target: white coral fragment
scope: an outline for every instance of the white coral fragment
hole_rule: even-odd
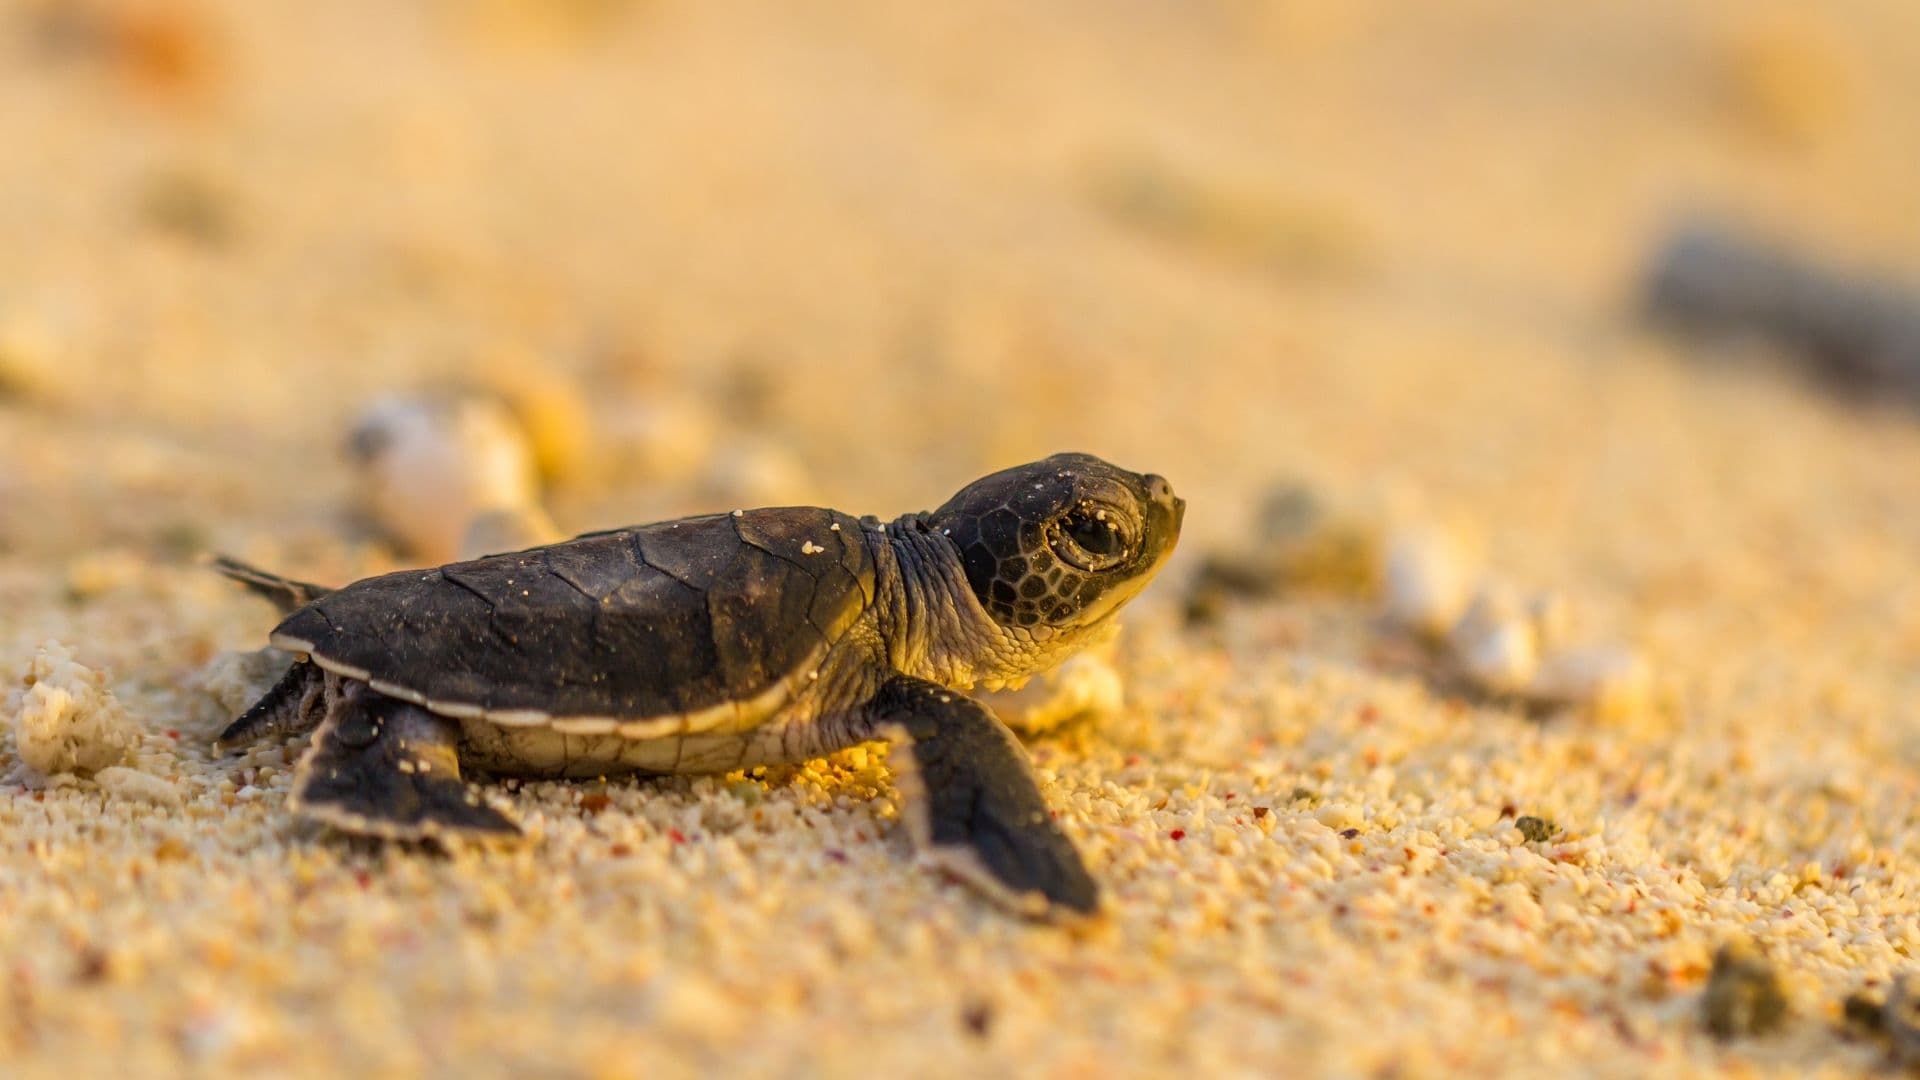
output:
[[[46,777],[69,773],[91,774],[124,762],[136,736],[124,711],[106,684],[105,675],[75,661],[66,646],[51,640],[38,650],[22,681],[8,698],[17,755],[26,766]]]

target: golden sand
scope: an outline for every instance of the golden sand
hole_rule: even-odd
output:
[[[14,695],[49,641],[101,675],[133,732],[123,763],[91,776],[43,775],[0,733],[0,1073],[11,1076],[218,1074],[691,1075],[1641,1075],[1857,1073],[1885,1052],[1838,1029],[1843,995],[1894,978],[1920,948],[1920,426],[1904,411],[1845,406],[1776,371],[1702,364],[1631,317],[1636,264],[1676,209],[1711,205],[1854,264],[1899,270],[1920,247],[1920,34],[1905,0],[1822,6],[1074,4],[755,6],[654,2],[134,6],[37,0],[0,17],[0,667]],[[511,388],[568,531],[763,501],[817,501],[865,514],[929,506],[984,470],[1070,448],[1167,474],[1191,504],[1183,547],[1118,642],[1125,708],[1031,743],[1048,794],[1110,895],[1110,925],[1088,938],[1019,922],[915,866],[881,749],[758,776],[518,786],[509,796],[534,840],[511,851],[385,852],[312,833],[284,812],[294,745],[210,760],[208,740],[263,682],[268,608],[192,565],[209,548],[331,583],[396,565],[354,525],[345,433],[379,393],[474,381]],[[1624,716],[1535,718],[1462,699],[1391,662],[1370,603],[1305,595],[1231,608],[1212,629],[1181,624],[1180,588],[1206,551],[1245,544],[1260,494],[1288,476],[1395,520],[1445,523],[1503,580],[1562,593],[1590,637],[1635,643],[1655,676],[1650,702]],[[1736,932],[1767,948],[1793,1012],[1776,1035],[1717,1042],[1699,1021],[1710,958]]]

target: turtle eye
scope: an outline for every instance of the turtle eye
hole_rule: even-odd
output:
[[[1057,521],[1052,546],[1056,554],[1066,562],[1083,570],[1096,571],[1107,569],[1123,561],[1131,545],[1131,535],[1123,518],[1111,510],[1085,505],[1072,511]]]

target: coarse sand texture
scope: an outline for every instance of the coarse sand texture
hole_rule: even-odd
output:
[[[1883,1029],[1920,999],[1898,983],[1920,950],[1920,425],[1909,408],[1824,394],[1748,343],[1694,344],[1644,326],[1635,281],[1674,213],[1705,207],[1867,272],[1920,278],[1920,44],[1911,3],[1339,4],[785,5],[647,2],[287,5],[44,0],[0,10],[0,1068],[0,1076],[1858,1076],[1920,1049]],[[527,830],[522,844],[433,850],[355,842],[299,823],[287,808],[298,739],[213,755],[211,739],[279,676],[271,607],[198,562],[213,551],[329,586],[420,563],[413,553],[761,505],[816,505],[892,519],[995,469],[1071,449],[1167,477],[1189,504],[1180,545],[1107,650],[1012,698],[1044,797],[1107,897],[1106,921],[1075,933],[1016,918],[916,862],[894,752],[877,743],[810,764],[700,777],[502,783],[490,791]],[[399,400],[487,401],[458,416],[488,483],[416,493],[388,463],[439,459]],[[1277,490],[1323,514],[1311,532],[1262,510]],[[439,505],[506,514],[486,532],[454,528]]]

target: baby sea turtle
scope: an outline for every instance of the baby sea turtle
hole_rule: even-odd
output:
[[[933,513],[909,513],[889,523],[806,506],[745,510],[583,535],[568,541],[431,569],[394,572],[331,591],[220,560],[217,567],[278,603],[287,613],[270,642],[298,656],[286,676],[219,736],[223,748],[281,733],[315,732],[295,772],[291,801],[298,813],[350,832],[395,839],[518,833],[517,824],[467,788],[461,769],[523,778],[714,772],[814,758],[868,741],[889,739],[912,834],[933,862],[1026,912],[1092,912],[1099,891],[1046,807],[1019,743],[991,711],[962,691],[1019,683],[1090,643],[1162,565],[1177,541],[1185,506],[1162,477],[1128,472],[1087,454],[1063,454],[978,479]]]

